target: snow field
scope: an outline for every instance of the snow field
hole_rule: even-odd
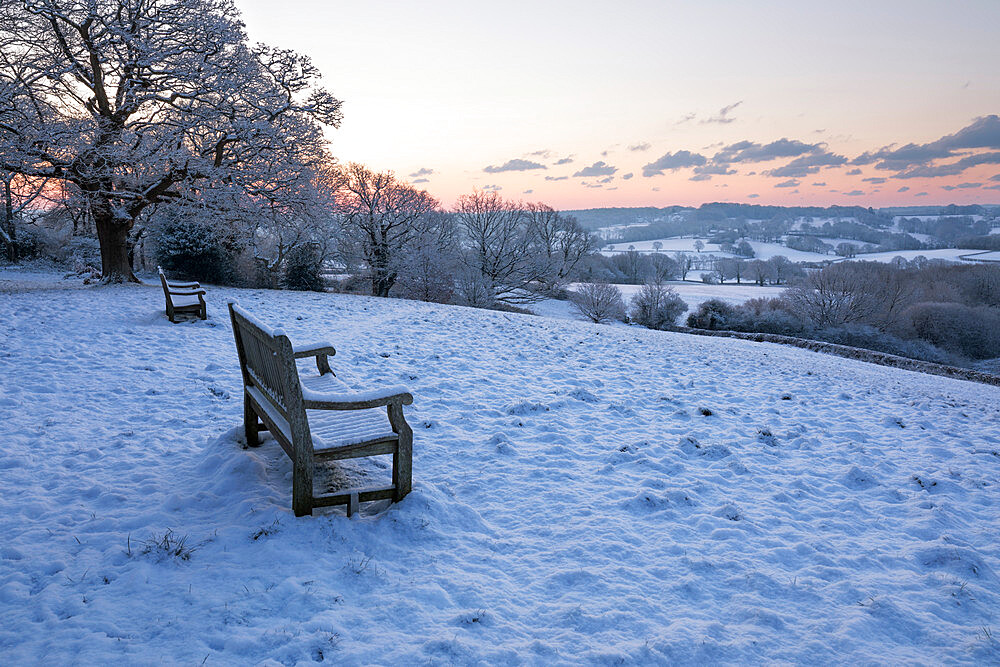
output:
[[[775,346],[418,303],[337,295],[210,288],[208,322],[167,323],[158,286],[0,293],[0,532],[0,655],[3,663],[304,663],[329,659],[338,664],[518,664],[892,661],[980,663],[999,661],[998,628],[1000,389]],[[339,351],[331,361],[340,377],[360,388],[405,384],[416,396],[406,415],[415,432],[414,491],[399,505],[372,504],[350,521],[339,508],[297,520],[290,512],[290,463],[272,439],[255,451],[240,448],[241,384],[224,300],[230,297],[296,341],[330,339]],[[334,480],[388,474],[386,468],[359,464],[330,470]]]
[[[860,261],[890,262],[896,257],[903,257],[909,260],[922,255],[928,259],[942,259],[958,262],[966,261],[963,256],[976,254],[983,251],[958,248],[946,248],[942,249],[904,250],[875,253],[860,253],[853,260]],[[795,250],[780,244],[755,241],[748,241],[756,253],[754,259],[767,260],[780,255],[794,262],[825,262],[846,261],[839,256]],[[672,254],[677,251],[695,253],[693,246],[694,238],[668,238],[658,240],[664,246],[659,252]],[[626,243],[613,244],[601,252],[606,255],[626,251],[629,245],[634,245],[637,251],[648,253],[656,252],[652,245],[655,241],[642,241],[630,244]],[[707,244],[701,255],[723,258],[736,256],[719,251],[719,244]],[[846,239],[832,239],[822,238],[824,242],[834,245],[842,241],[861,246],[862,242]],[[924,235],[913,234],[918,237]]]
[[[704,301],[715,298],[736,305],[741,304],[753,298],[771,298],[780,296],[784,292],[785,286],[760,286],[753,284],[710,284],[687,281],[671,281],[665,284],[675,291],[687,304],[689,308],[677,321],[682,324],[688,313],[694,312]],[[567,319],[580,319],[580,315],[569,301],[549,299],[539,303],[530,305],[529,309],[538,314],[548,317]],[[627,307],[633,296],[641,290],[642,285],[617,284]],[[569,290],[576,290],[580,284],[576,283],[569,285]]]
[[[963,262],[963,255],[975,255],[981,251],[966,249],[946,248],[944,249],[906,250],[859,254],[853,259],[859,261],[868,261],[888,263],[893,261],[897,257],[903,257],[909,261],[918,256],[922,256],[928,259],[940,259],[957,262]]]

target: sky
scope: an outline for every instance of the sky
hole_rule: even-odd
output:
[[[1000,202],[1000,39],[1000,0],[755,0],[662,0],[493,2],[436,0],[409,2],[301,0],[237,0],[251,39],[308,55],[323,73],[323,85],[344,102],[344,122],[327,133],[336,159],[392,172],[451,206],[457,197],[477,189],[495,189],[508,199],[544,202],[561,209],[619,206],[696,205],[711,201],[790,205],[920,205]]]

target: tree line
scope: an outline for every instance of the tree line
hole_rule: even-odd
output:
[[[968,361],[1000,357],[1000,268],[984,265],[963,265],[931,260],[908,262],[901,258],[894,263],[858,262],[841,262],[810,272],[778,298],[752,299],[737,307],[718,300],[707,301],[688,317],[688,325],[699,328],[771,333],[813,338],[933,361],[966,365]]]
[[[320,74],[308,58],[289,50],[250,44],[235,5],[227,0],[166,0],[162,2],[33,0],[5,2],[0,7],[0,175],[3,179],[0,238],[10,258],[53,240],[72,222],[72,235],[90,232],[97,238],[103,282],[135,281],[136,264],[148,258],[202,280],[273,286],[317,286],[317,273],[331,260],[366,275],[370,293],[385,297],[396,289],[442,301],[457,292],[469,303],[527,302],[565,282],[574,266],[592,250],[593,241],[574,219],[540,203],[510,202],[491,192],[473,192],[447,212],[434,197],[387,172],[377,172],[359,164],[339,165],[330,153],[323,129],[341,125],[343,104],[320,84]],[[28,214],[59,232],[40,239],[17,229]]]

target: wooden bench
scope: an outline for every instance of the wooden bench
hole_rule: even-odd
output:
[[[312,514],[313,508],[346,503],[348,516],[357,512],[359,502],[383,499],[399,502],[411,489],[412,431],[404,418],[403,407],[412,403],[412,395],[400,387],[362,392],[355,391],[336,377],[330,368],[328,356],[336,354],[334,348],[326,343],[294,347],[282,330],[270,330],[233,301],[229,307],[244,385],[244,423],[247,445],[259,446],[258,432],[268,430],[293,462],[292,505],[296,516]],[[345,489],[330,495],[316,495],[313,487],[314,465],[318,461],[364,457],[392,453],[392,484],[375,488]],[[318,374],[300,378],[295,359],[315,357]]]
[[[207,307],[204,297],[206,293],[197,282],[168,282],[162,269],[158,266],[158,271],[165,297],[167,315],[170,322],[177,323],[176,314],[191,313],[195,314],[203,320],[207,319]]]

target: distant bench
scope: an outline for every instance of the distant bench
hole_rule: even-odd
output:
[[[203,320],[207,319],[207,307],[204,297],[206,293],[197,282],[168,282],[162,269],[158,267],[158,271],[165,298],[167,315],[170,322],[177,324],[176,315],[186,313],[193,313]]]
[[[404,418],[403,406],[412,404],[412,395],[400,387],[357,392],[337,378],[329,366],[328,355],[335,355],[335,349],[327,343],[294,347],[281,330],[271,330],[232,301],[229,307],[244,385],[244,424],[247,446],[259,446],[258,431],[268,430],[293,462],[292,505],[295,516],[312,514],[313,508],[346,503],[348,516],[356,512],[360,502],[387,499],[397,502],[411,491],[412,431]],[[372,456],[392,453],[392,484],[380,487],[342,490],[330,495],[315,495],[313,487],[314,462]],[[295,359],[315,357],[319,374],[300,379]]]

